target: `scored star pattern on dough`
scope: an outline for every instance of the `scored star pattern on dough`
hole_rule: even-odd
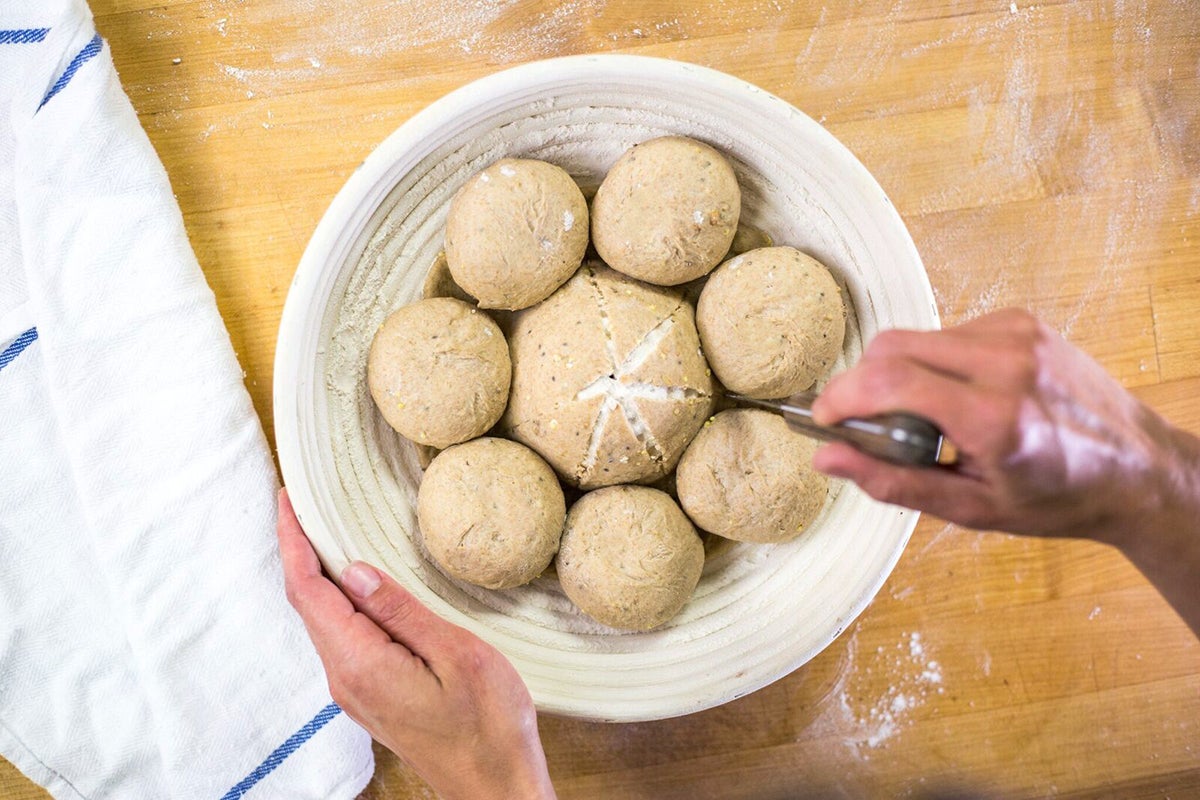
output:
[[[708,394],[690,387],[661,385],[635,379],[637,370],[647,362],[674,327],[676,307],[645,334],[622,358],[617,349],[616,337],[608,314],[606,301],[594,274],[586,273],[600,312],[600,319],[612,372],[599,374],[576,394],[575,399],[583,401],[601,396],[602,400],[594,420],[587,450],[581,469],[583,475],[589,474],[593,468],[611,416],[619,407],[633,433],[653,461],[661,464],[665,456],[638,405],[638,400],[679,400],[708,398]]]

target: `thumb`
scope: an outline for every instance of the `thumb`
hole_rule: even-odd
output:
[[[454,626],[437,616],[392,578],[376,568],[361,561],[355,561],[344,569],[340,577],[341,586],[358,611],[362,612],[396,641],[429,663],[437,657],[436,640]]]

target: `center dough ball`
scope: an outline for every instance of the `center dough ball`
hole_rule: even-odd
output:
[[[513,378],[511,397],[501,425],[510,436],[538,451],[568,483],[585,488],[635,482],[650,482],[669,473],[712,409],[713,382],[699,344],[692,307],[676,292],[643,284],[599,265],[586,265],[549,299],[516,315],[510,337]]]
[[[586,614],[604,624],[622,629],[649,630],[674,617],[692,594],[700,578],[704,561],[704,547],[692,524],[667,494],[645,486],[614,486],[588,493],[575,503],[568,514],[557,562],[557,573],[565,594]]]
[[[812,468],[812,458],[817,446],[815,441],[790,430],[783,418],[770,412],[753,409],[738,409],[721,412],[697,435],[680,462],[676,475],[676,487],[680,502],[690,519],[703,529],[729,539],[760,543],[784,542],[798,537],[820,512],[828,492],[829,479]]]
[[[419,444],[441,448],[479,436],[495,424],[505,409],[511,377],[511,364],[505,339],[497,324],[484,313],[453,298],[430,298],[402,307],[387,318],[374,337],[368,354],[367,373],[369,390],[383,417],[396,432]]]
[[[707,274],[728,252],[737,230],[741,204],[740,190],[731,164],[718,152],[704,143],[681,137],[663,137],[638,144],[626,152],[608,172],[592,203],[592,236],[597,252],[609,266],[635,278],[661,285],[678,285]]]
[[[493,589],[509,588],[529,582],[548,566],[558,548],[565,517],[564,494],[551,468],[527,447],[504,439],[484,437],[443,450],[433,461],[424,476],[418,492],[418,518],[425,545],[431,556],[450,574],[462,580]]]
[[[458,286],[479,300],[479,307],[512,310],[528,307],[549,296],[579,267],[587,247],[589,231],[587,204],[580,189],[565,170],[546,162],[524,159],[502,159],[469,180],[452,199],[446,226],[445,251],[450,272]]]

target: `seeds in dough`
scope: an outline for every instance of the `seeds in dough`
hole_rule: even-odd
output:
[[[625,485],[604,488],[586,494],[570,508],[557,560],[557,574],[567,596],[587,615],[606,625],[623,629],[650,630],[675,616],[694,591],[704,566],[704,548],[693,526],[672,499],[663,492],[646,487]]]
[[[784,419],[773,413],[755,409],[737,409],[720,412],[694,439],[681,459],[675,476],[680,505],[695,524],[707,531],[729,539],[759,543],[786,542],[799,536],[818,515],[828,493],[829,479],[811,467],[817,443],[788,429]]]
[[[565,170],[549,163],[527,159],[502,159],[471,178],[452,199],[447,219],[445,245],[448,268],[456,284],[479,301],[480,308],[513,310],[528,307],[546,298],[575,272],[584,257],[589,235],[588,207],[580,189]]]
[[[592,205],[592,238],[597,251],[606,264],[634,278],[661,285],[676,286],[709,273],[729,250],[736,232],[741,208],[741,195],[734,171],[728,161],[712,147],[691,139],[670,135],[632,146],[611,168],[597,192]]]
[[[426,471],[418,492],[418,520],[427,550],[439,565],[456,578],[492,589],[511,588],[531,581],[548,566],[558,548],[566,512],[563,492],[553,471],[541,458],[523,445],[504,439],[485,437],[451,447],[441,452]]]
[[[430,298],[402,307],[387,318],[374,337],[368,354],[367,373],[369,390],[383,417],[394,430],[416,443],[442,448],[480,436],[495,424],[505,409],[511,380],[511,365],[506,341],[498,326],[484,313],[454,298]]]
[[[697,323],[704,350],[717,377],[731,391],[759,399],[783,398],[808,389],[819,377],[827,373],[844,345],[845,311],[839,288],[829,271],[816,260],[794,248],[783,246],[755,249],[726,261],[710,275],[697,304]]]
[[[570,483],[584,488],[656,480],[672,470],[684,448],[712,411],[713,382],[699,345],[692,307],[674,291],[644,284],[596,264],[588,264],[546,301],[516,314],[510,339],[513,380],[511,397],[501,425],[506,434],[534,448]]]

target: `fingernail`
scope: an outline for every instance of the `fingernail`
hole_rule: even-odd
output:
[[[363,562],[357,561],[347,566],[341,574],[341,583],[344,589],[352,595],[360,599],[365,599],[377,590],[381,583],[381,576],[377,570]]]

